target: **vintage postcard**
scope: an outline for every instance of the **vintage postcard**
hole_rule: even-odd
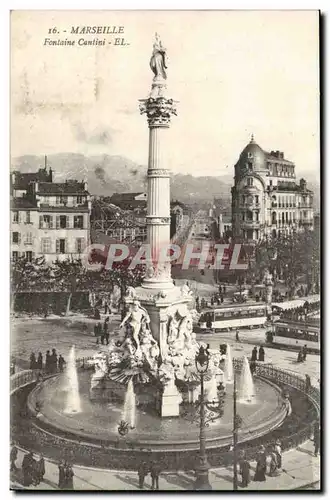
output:
[[[230,491],[261,491],[320,490],[321,405],[320,400],[320,113],[319,11],[68,11],[11,11],[11,150],[10,179],[11,358],[10,371],[10,486],[12,490],[177,491],[209,490]]]

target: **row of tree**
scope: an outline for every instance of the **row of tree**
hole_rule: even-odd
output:
[[[307,230],[303,232],[285,235],[275,238],[266,238],[258,242],[255,247],[249,247],[245,252],[246,259],[248,263],[248,269],[244,274],[246,279],[252,282],[262,281],[267,268],[276,280],[283,280],[288,287],[289,295],[292,297],[300,279],[304,282],[309,290],[319,286],[320,276],[320,241],[318,232]]]
[[[48,264],[43,257],[30,261],[24,258],[20,258],[11,265],[11,281],[12,303],[15,304],[15,297],[17,293],[22,292],[43,292],[41,291],[70,292],[67,309],[69,310],[72,293],[79,291],[102,292],[111,292],[117,284],[121,292],[122,297],[126,293],[127,287],[131,286],[135,287],[141,285],[144,275],[144,270],[141,266],[130,271],[128,262],[118,263],[114,269],[106,269],[105,266],[100,266],[100,269],[92,271],[87,269],[80,260],[67,259],[62,261],[58,260]]]

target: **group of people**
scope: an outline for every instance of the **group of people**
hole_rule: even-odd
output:
[[[24,455],[22,463],[23,483],[24,486],[37,485],[42,481],[45,474],[45,462],[44,458],[42,454],[40,455],[39,460],[35,459],[32,452],[29,452]],[[20,469],[16,466],[16,462],[18,455],[18,451],[16,446],[12,444],[10,452],[10,472],[16,472]]]
[[[144,486],[145,479],[148,475],[150,472],[152,483],[151,489],[154,490],[159,490],[159,477],[161,473],[161,469],[160,464],[156,461],[150,464],[149,465],[146,461],[142,461],[139,466],[138,471],[139,484],[139,488],[143,490]]]
[[[277,476],[282,468],[282,449],[280,440],[276,440],[275,444],[269,446],[267,449],[263,446],[260,447],[257,454],[257,461],[255,473],[253,479],[254,481],[261,482],[266,481],[267,468],[268,466],[268,475],[271,477]],[[238,464],[242,480],[241,487],[247,487],[251,480],[251,466],[249,462],[246,458],[244,453],[242,450]]]
[[[56,350],[53,348],[51,354],[49,349],[47,350],[45,358],[45,365],[43,362],[43,355],[39,351],[37,359],[34,352],[31,353],[30,358],[30,369],[34,370],[38,369],[42,371],[44,367],[46,373],[50,374],[55,373],[58,371],[62,372],[64,369],[65,361],[62,355],[57,356]]]
[[[297,359],[297,363],[301,363],[306,361],[308,349],[306,344],[302,347],[301,347],[298,353]]]
[[[61,489],[70,490],[74,490],[73,481],[74,474],[72,464],[64,460],[63,460],[58,464],[59,476],[58,487]]]
[[[109,343],[109,338],[110,334],[109,329],[109,317],[108,315],[105,319],[103,324],[100,322],[96,323],[94,327],[94,334],[96,338],[96,344],[100,344],[100,341],[103,346],[105,342],[107,346]]]
[[[255,346],[252,351],[251,360],[253,362],[257,361],[264,362],[265,360],[265,351],[262,345],[259,348],[259,354],[258,352],[258,348]]]

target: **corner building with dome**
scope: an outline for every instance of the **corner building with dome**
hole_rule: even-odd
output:
[[[313,192],[307,188],[306,180],[302,179],[297,183],[294,163],[286,159],[283,152],[279,151],[266,152],[256,143],[252,134],[250,143],[244,148],[235,167],[234,185],[231,190],[232,196],[232,228],[233,236],[236,241],[246,240],[255,242],[267,236],[276,237],[290,234],[295,231],[301,231],[305,229],[313,229],[314,214],[313,209]]]

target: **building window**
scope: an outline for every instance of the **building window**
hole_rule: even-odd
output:
[[[288,212],[286,212],[285,215],[285,222],[288,223]]]
[[[13,223],[18,223],[19,221],[19,219],[18,212],[13,212]]]
[[[77,204],[82,204],[83,202],[83,196],[79,195],[77,197]]]
[[[307,217],[307,211],[304,210],[303,213],[303,218],[306,219]]]
[[[245,204],[245,199],[246,199],[245,195],[242,195],[242,199],[241,197],[242,201],[242,204]]]
[[[272,180],[271,181],[270,179],[269,184],[271,187],[273,183],[272,184]]]
[[[259,197],[257,194],[255,197],[255,202],[258,206],[259,202]]]
[[[83,216],[79,215],[80,216],[74,216],[74,228],[81,229],[83,229]]]
[[[253,178],[252,177],[248,177],[247,180],[247,185],[249,186],[253,186]]]
[[[60,239],[58,240],[57,241],[57,253],[64,254],[66,253],[66,240],[64,239]]]
[[[60,227],[60,228],[64,229],[67,228],[67,216],[65,215],[63,215],[59,217]],[[64,251],[63,253],[65,253]]]
[[[51,253],[51,239],[49,238],[42,238],[41,241],[41,253],[45,254],[50,253]]]
[[[13,251],[12,254],[12,259],[15,263],[18,259],[18,251]]]
[[[76,251],[79,255],[80,254],[83,252],[84,248],[84,238],[77,238],[76,241]]]
[[[253,213],[252,211],[248,211],[247,214],[247,220],[249,221],[253,221]]]
[[[50,215],[44,215],[40,217],[40,227],[43,228],[51,228],[52,226],[52,216]]]
[[[31,251],[26,251],[25,254],[26,259],[28,262],[32,262],[33,254],[33,252]]]
[[[45,196],[43,199],[43,203],[46,205],[49,205],[50,203],[50,201],[49,196]]]
[[[259,213],[257,210],[256,215],[256,219],[255,217],[256,222],[259,222]]]
[[[252,162],[248,162],[248,171],[251,172],[253,171],[253,163]]]
[[[32,232],[28,232],[26,235],[25,240],[25,244],[27,244],[31,245],[32,243]]]
[[[12,235],[12,243],[15,244],[19,244],[20,242],[20,233],[18,232],[13,232]]]
[[[276,224],[276,212],[274,212],[276,211],[272,212],[272,224]]]
[[[285,215],[283,211],[282,213],[282,223],[286,222],[285,221]]]

